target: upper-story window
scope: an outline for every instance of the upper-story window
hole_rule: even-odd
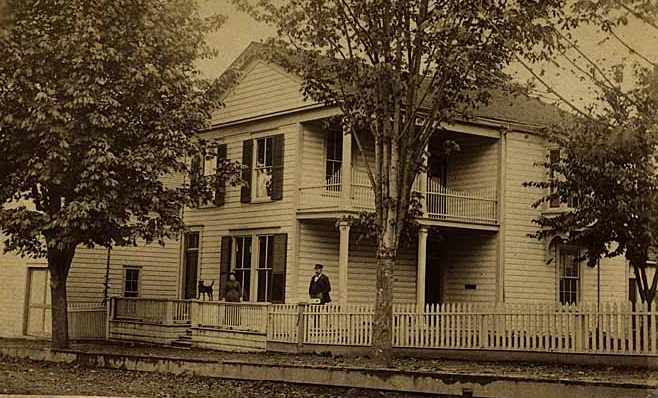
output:
[[[549,163],[551,166],[556,165],[560,162],[560,149],[551,149],[549,152]],[[556,208],[560,207],[560,201],[558,197],[552,197],[549,202],[549,208]],[[550,181],[554,181],[557,177],[555,171],[551,168],[549,172],[550,173],[549,177]],[[555,193],[555,188],[551,186],[550,191],[551,194]]]
[[[191,159],[191,170],[190,181],[191,185],[196,184],[200,178],[210,178],[214,180],[214,195],[211,201],[217,206],[222,206],[225,202],[225,182],[223,178],[218,178],[217,174],[218,162],[219,162],[227,158],[227,144],[218,144],[210,149],[209,153],[201,153]]]
[[[558,208],[570,208],[577,207],[579,202],[578,200],[578,196],[574,194],[571,194],[566,202],[562,202],[560,197],[555,197],[551,198],[548,204],[549,208],[553,209]],[[549,149],[548,160],[550,165],[556,165],[560,163],[561,159],[562,153],[560,149]],[[549,181],[554,181],[559,180],[560,176],[559,177],[552,167],[549,172]],[[556,193],[556,188],[551,186],[550,190],[550,194]]]
[[[243,155],[242,164],[244,168],[242,177],[249,184],[242,187],[241,192],[241,203],[248,203],[253,201],[276,200],[282,200],[283,194],[284,134],[259,137],[243,141]]]
[[[564,305],[579,303],[581,294],[580,289],[581,271],[579,251],[577,248],[559,246],[558,269],[558,279],[559,289],[558,294],[559,302]]]
[[[326,136],[326,155],[325,174],[326,182],[330,190],[340,190],[342,160],[343,142],[343,135],[341,131],[337,130],[330,130]]]
[[[254,167],[253,186],[254,188],[252,192],[255,199],[269,199],[271,195],[272,161],[272,148],[273,142],[272,137],[266,137],[256,140],[256,155]]]

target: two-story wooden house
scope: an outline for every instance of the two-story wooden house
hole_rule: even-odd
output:
[[[322,263],[332,282],[334,303],[366,303],[374,301],[376,260],[374,243],[350,226],[349,217],[374,208],[373,195],[363,161],[350,135],[327,127],[327,119],[340,111],[303,98],[298,77],[259,56],[255,45],[241,56],[242,75],[235,87],[224,95],[225,108],[217,112],[212,129],[203,133],[204,137],[220,140],[220,153],[243,163],[249,187],[226,189],[220,205],[187,210],[185,219],[193,229],[184,239],[180,289],[191,297],[197,277],[207,281],[221,279],[233,269],[244,288],[246,301],[293,302],[308,300],[308,285],[315,263]],[[559,302],[566,303],[627,300],[629,273],[623,259],[603,261],[600,268],[590,269],[577,261],[579,248],[563,247],[558,239],[543,243],[527,236],[536,229],[531,220],[541,212],[563,211],[566,205],[550,204],[535,210],[531,206],[542,192],[522,186],[524,181],[546,179],[545,170],[539,163],[545,162],[550,151],[538,132],[541,126],[560,120],[559,111],[536,100],[501,96],[466,120],[446,127],[449,133],[437,133],[429,143],[428,173],[418,176],[415,189],[425,197],[417,242],[401,249],[395,276],[395,302],[435,303],[442,302]],[[460,151],[450,156],[439,156],[439,149],[447,138],[459,143]],[[206,173],[212,173],[213,161],[206,164]]]

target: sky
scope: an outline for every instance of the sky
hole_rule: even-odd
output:
[[[241,53],[252,41],[259,41],[275,34],[275,30],[271,27],[255,21],[247,15],[239,11],[231,4],[231,0],[199,0],[202,15],[213,13],[220,13],[229,17],[223,28],[207,37],[209,42],[220,54],[213,59],[200,61],[199,66],[202,72],[209,77],[221,74]],[[634,59],[629,54],[628,50],[614,40],[599,45],[602,36],[591,29],[586,29],[575,33],[579,43],[583,50],[601,65],[609,65],[628,59]],[[561,70],[551,65],[546,65],[546,80],[557,89],[559,93],[575,103],[582,105],[591,101],[593,95],[590,82],[584,82],[568,71]],[[652,60],[658,60],[658,31],[644,23],[632,22],[626,27],[615,32],[640,53]],[[521,66],[514,66],[509,70],[517,76],[518,81],[525,81],[530,75]]]

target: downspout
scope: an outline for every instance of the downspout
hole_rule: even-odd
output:
[[[104,281],[104,288],[103,301],[106,302],[109,298],[109,277],[111,258],[111,247],[107,247],[107,254],[105,274]]]

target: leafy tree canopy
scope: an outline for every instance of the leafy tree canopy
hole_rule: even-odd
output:
[[[6,248],[24,255],[47,258],[51,277],[53,324],[53,347],[68,346],[66,302],[66,278],[78,245],[92,246],[135,245],[138,239],[162,242],[184,228],[181,209],[209,198],[212,183],[239,182],[239,165],[220,161],[217,178],[195,179],[198,183],[181,183],[189,171],[191,158],[200,153],[212,154],[203,141],[194,139],[194,134],[208,125],[211,112],[220,106],[219,95],[224,85],[222,81],[206,81],[201,79],[195,65],[196,60],[212,53],[204,43],[205,32],[221,25],[222,17],[199,18],[195,2],[188,0],[4,0],[4,14],[0,26],[0,215],[0,228],[7,237]]]

